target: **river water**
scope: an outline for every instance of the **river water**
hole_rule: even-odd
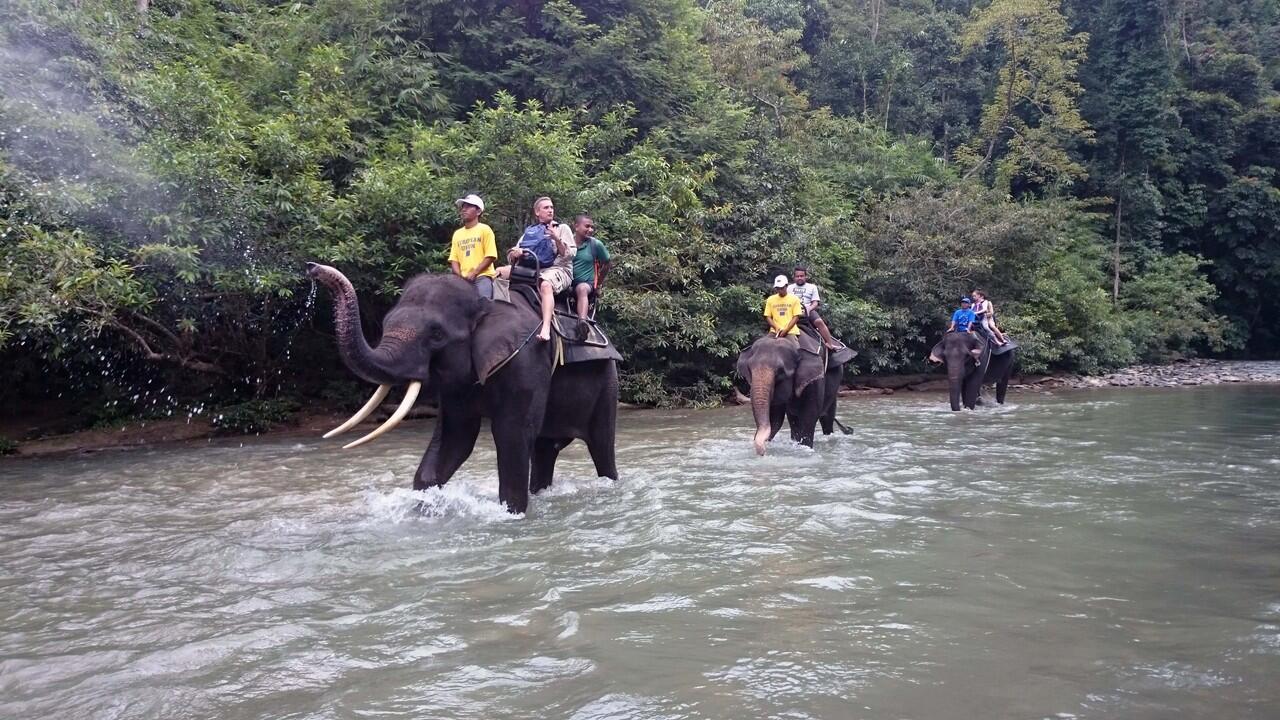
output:
[[[450,486],[419,495],[406,490],[430,427],[419,423],[354,452],[332,441],[268,438],[0,465],[0,718],[1273,718],[1280,717],[1280,389],[1273,386],[1012,395],[1005,407],[953,415],[940,395],[854,401],[840,412],[855,434],[819,438],[815,451],[776,441],[764,459],[753,456],[748,410],[622,412],[618,449],[621,482],[596,479],[580,443],[565,452],[551,494],[535,498],[526,518],[510,518],[499,507],[488,436]]]

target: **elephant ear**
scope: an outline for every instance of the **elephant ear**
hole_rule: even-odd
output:
[[[513,317],[514,309],[510,305],[494,302],[479,316],[472,330],[472,340],[471,355],[474,372],[479,383],[484,384],[488,378],[499,370],[522,346],[529,336],[528,330],[523,330],[519,327],[518,318]]]
[[[738,376],[745,380],[750,381],[751,375],[751,369],[750,362],[755,350],[755,343],[744,349],[740,354],[736,364],[736,371]]]
[[[944,357],[943,350],[944,340],[940,340],[931,350],[929,354],[929,359],[935,362],[943,362]]]
[[[799,397],[809,385],[823,378],[826,371],[826,352],[823,351],[816,355],[803,351],[798,351],[798,360],[794,377],[794,396]]]
[[[981,350],[980,354],[976,357],[976,364],[979,369],[985,372],[990,363],[991,355],[991,343],[988,341],[980,341],[978,346]]]

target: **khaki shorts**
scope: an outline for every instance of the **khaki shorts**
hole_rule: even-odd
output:
[[[553,294],[557,295],[566,291],[570,286],[572,279],[570,274],[565,268],[553,266],[540,271],[542,279],[550,284],[553,290]]]

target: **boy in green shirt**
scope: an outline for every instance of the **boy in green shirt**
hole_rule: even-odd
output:
[[[574,237],[577,250],[573,262],[573,286],[576,297],[576,306],[579,319],[585,321],[588,314],[591,295],[594,291],[598,295],[611,265],[611,259],[607,249],[602,242],[593,236],[595,228],[593,219],[584,213],[575,217],[573,224]]]

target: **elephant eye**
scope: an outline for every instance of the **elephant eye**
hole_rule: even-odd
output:
[[[436,327],[431,330],[429,334],[430,339],[434,342],[440,342],[445,339],[445,335],[442,329]]]

